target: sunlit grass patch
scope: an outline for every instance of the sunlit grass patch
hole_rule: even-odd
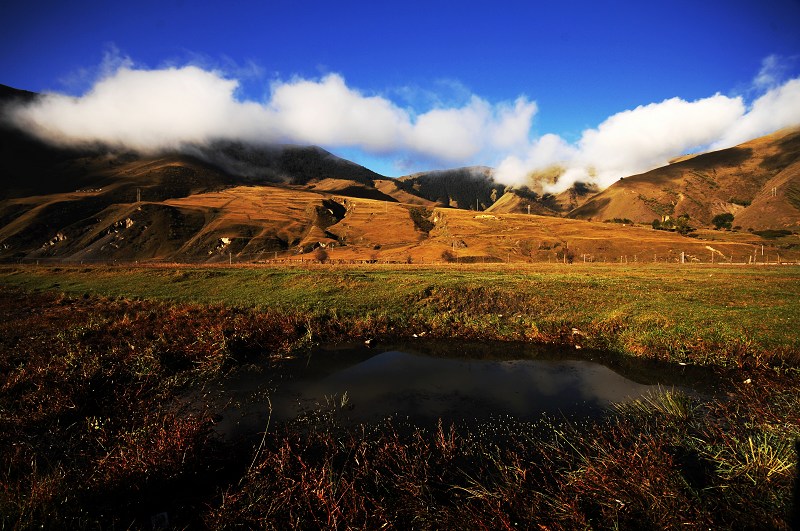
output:
[[[685,393],[672,389],[664,389],[660,388],[656,391],[651,392],[638,399],[615,404],[615,408],[620,414],[635,415],[644,415],[659,414],[667,418],[685,421],[693,417],[697,405],[695,401]]]
[[[737,267],[689,268],[662,266],[626,267],[540,264],[525,266],[389,266],[219,267],[194,266],[124,267],[60,267],[10,266],[0,269],[0,282],[30,290],[58,290],[71,295],[96,294],[199,304],[213,304],[302,314],[312,322],[337,320],[339,330],[371,315],[395,323],[395,334],[420,332],[403,328],[404,323],[414,323],[442,335],[506,339],[573,344],[570,329],[581,330],[581,347],[610,349],[617,352],[695,364],[737,367],[800,364],[800,337],[790,326],[800,318],[800,267],[751,270]]]
[[[710,451],[708,455],[717,465],[720,475],[727,480],[743,478],[755,484],[772,481],[777,478],[790,479],[793,475],[797,458],[792,440],[774,434],[763,433],[740,438],[732,438],[723,445]]]

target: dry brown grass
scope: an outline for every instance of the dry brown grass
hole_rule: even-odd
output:
[[[695,225],[710,226],[713,216],[725,212],[735,214],[734,225],[755,229],[797,228],[800,224],[797,208],[793,204],[792,194],[800,185],[800,130],[796,128],[780,131],[725,150],[676,159],[672,164],[621,180],[594,197],[571,214],[582,219],[606,220],[616,218],[627,218],[646,223],[665,215],[675,218],[687,213]]]

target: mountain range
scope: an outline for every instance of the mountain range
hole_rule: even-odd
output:
[[[332,259],[426,261],[457,259],[465,261],[620,260],[676,260],[681,253],[697,260],[745,260],[760,244],[788,259],[800,252],[800,171],[800,129],[783,130],[726,150],[685,156],[659,169],[623,178],[603,191],[581,182],[556,195],[542,192],[558,178],[559,168],[531,175],[528,186],[508,187],[496,181],[491,167],[470,167],[388,178],[314,146],[252,145],[234,142],[217,142],[153,154],[141,154],[97,144],[74,147],[52,146],[3,121],[0,126],[0,260],[139,261],[149,260],[194,261],[297,259],[322,246]],[[38,98],[35,94],[0,85],[0,104],[5,106]],[[715,215],[731,213],[733,230],[713,230]],[[656,222],[669,229],[669,219],[684,218],[688,231],[652,230]]]

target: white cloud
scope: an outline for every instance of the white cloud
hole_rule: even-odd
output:
[[[493,147],[499,150],[511,150],[528,143],[532,121],[537,111],[537,105],[523,97],[518,97],[513,106],[502,104],[498,106],[496,119],[489,122],[491,143]]]
[[[300,79],[287,83],[277,83],[273,85],[272,96],[267,106],[274,121],[286,138],[293,141],[331,146],[362,146],[365,150],[375,152],[388,152],[400,143],[408,126],[406,113],[384,98],[365,96],[347,87],[343,78],[333,73],[318,81]]]
[[[762,60],[761,67],[758,73],[753,80],[753,87],[757,90],[766,90],[774,88],[781,82],[787,67],[782,58],[778,55],[772,54]]]
[[[502,183],[513,186],[528,185],[528,175],[532,170],[544,169],[556,165],[562,165],[571,160],[575,159],[578,154],[578,149],[572,146],[559,136],[554,134],[546,134],[532,141],[523,155],[511,155],[506,157],[500,162],[495,171],[495,178]]]
[[[664,164],[676,156],[699,149],[728,147],[787,126],[800,125],[800,77],[778,85],[782,61],[774,55],[765,59],[753,83],[763,93],[748,108],[743,96],[731,97],[718,94],[693,101],[673,98],[616,113],[594,128],[585,130],[574,144],[553,133],[531,138],[531,126],[538,110],[536,103],[523,95],[514,101],[490,102],[458,87],[458,102],[447,105],[432,97],[425,98],[433,107],[420,112],[379,94],[366,94],[350,86],[340,74],[330,74],[318,79],[296,79],[274,82],[263,101],[237,100],[239,81],[212,69],[195,66],[169,67],[149,70],[135,67],[131,60],[114,52],[103,64],[101,77],[81,98],[51,93],[32,104],[11,109],[10,116],[17,124],[45,139],[67,145],[99,142],[149,152],[226,139],[260,143],[283,142],[309,144],[407,161],[427,161],[440,165],[497,164],[496,179],[511,185],[525,184],[530,172],[556,165],[565,168],[562,178],[547,191],[561,191],[577,181],[593,182],[605,188],[621,177],[639,173]]]
[[[513,153],[502,160],[497,169],[496,176],[502,182],[514,185],[527,184],[531,173],[557,164],[564,168],[564,173],[555,185],[545,185],[544,190],[558,193],[578,181],[594,183],[603,188],[615,183],[619,178],[644,172],[666,164],[674,157],[697,150],[716,150],[730,147],[784,128],[800,125],[800,77],[773,87],[759,97],[748,107],[742,97],[729,97],[718,94],[691,102],[675,98],[618,113],[608,118],[596,128],[585,130],[577,143],[571,145],[556,135],[546,135],[530,143],[524,153]],[[767,60],[753,84],[771,84],[775,78],[768,75],[772,61]]]
[[[536,104],[519,97],[513,105],[501,104],[493,106],[483,99],[473,96],[468,104],[460,108],[435,109],[418,116],[416,122],[411,129],[410,144],[417,152],[436,158],[463,162],[472,160],[479,154],[488,155],[499,150],[503,151],[526,144],[534,115],[536,111]]]
[[[125,67],[119,69],[111,76],[100,81],[86,94],[79,98],[56,94],[47,94],[40,101],[14,110],[12,116],[15,121],[39,136],[57,143],[71,145],[101,141],[109,144],[147,152],[162,149],[173,149],[188,143],[204,143],[217,137],[224,138],[238,133],[240,128],[253,137],[256,133],[269,134],[269,124],[258,128],[254,122],[264,112],[262,108],[253,104],[240,104],[232,99],[238,82],[190,66],[178,69],[172,68],[154,71],[135,70]]]
[[[729,147],[783,128],[800,125],[800,78],[790,80],[782,85],[774,88],[754,101],[749,111],[738,120],[712,145],[710,149],[720,149]]]
[[[557,164],[564,167],[565,172],[557,184],[545,189],[556,192],[567,188],[577,181],[593,182],[604,188],[622,177],[641,172],[666,163],[670,159],[695,147],[707,145],[720,137],[744,112],[744,105],[741,99],[717,95],[692,102],[674,98],[618,113],[608,118],[596,128],[585,130],[576,145],[571,145],[556,135],[545,135],[530,145],[524,157],[513,156],[505,159],[498,168],[498,178],[510,184],[524,183],[529,172]]]
[[[366,95],[348,86],[340,75],[330,74],[318,80],[299,79],[273,83],[269,97],[266,102],[238,101],[235,96],[239,81],[195,66],[175,67],[152,70],[135,69],[126,63],[100,80],[84,96],[76,98],[58,94],[49,94],[36,103],[15,109],[11,116],[19,125],[50,141],[70,145],[99,142],[150,152],[224,139],[258,142],[290,142],[336,148],[356,147],[373,154],[399,154],[417,156],[446,163],[471,162],[496,150],[526,144],[536,104],[521,97],[514,102],[493,104],[474,95],[463,106],[435,108],[417,115],[380,95]]]
[[[739,98],[731,98],[719,95],[691,102],[676,98],[639,107],[613,115],[596,128],[585,131],[578,144],[579,153],[572,162],[571,169],[584,171],[575,173],[576,178],[589,178],[588,168],[593,167],[596,175],[592,180],[602,187],[606,187],[622,177],[642,172],[665,163],[672,158],[694,148],[707,145],[715,140],[729,128],[744,113],[744,102]]]

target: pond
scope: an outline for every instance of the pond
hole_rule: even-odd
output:
[[[368,348],[363,345],[345,345],[321,347],[287,363],[279,373],[256,366],[241,370],[222,382],[217,399],[227,403],[216,429],[227,437],[245,436],[263,430],[268,422],[277,423],[321,411],[335,411],[339,422],[347,424],[375,424],[389,417],[398,417],[418,425],[429,425],[439,421],[465,423],[508,417],[521,421],[534,421],[547,414],[570,418],[593,417],[605,414],[611,406],[657,391],[659,387],[676,387],[693,394],[709,389],[704,372],[692,367],[680,367],[565,348],[554,349],[525,344],[416,341]]]

